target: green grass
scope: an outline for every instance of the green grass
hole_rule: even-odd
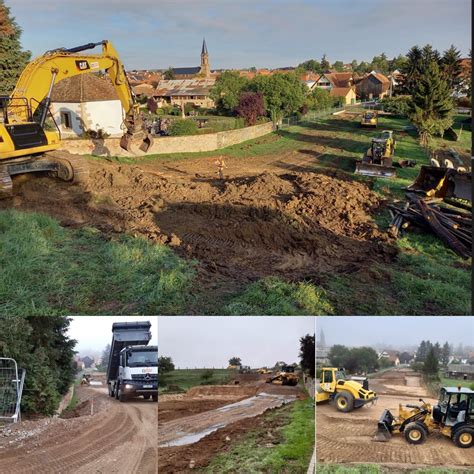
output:
[[[9,210],[0,213],[0,314],[41,315],[74,314],[174,314],[183,312],[194,273],[190,265],[179,258],[166,246],[152,244],[141,238],[123,237],[112,240],[107,239],[100,233],[92,229],[71,230],[62,228],[54,219],[38,214]]]
[[[168,373],[163,376],[160,376],[160,384],[161,382],[161,377],[163,377],[167,386],[174,385],[185,391],[190,389],[191,387],[201,385],[216,385],[225,384],[229,382],[236,372],[234,370],[220,369],[198,368],[200,369],[178,369]],[[211,379],[204,380],[202,377],[205,372],[210,370],[214,371]],[[166,386],[160,386],[160,390],[166,390]]]
[[[267,447],[268,439],[266,439],[267,427],[255,429],[247,433],[244,439],[237,442],[229,451],[224,454],[217,455],[203,471],[207,473],[243,473],[247,474],[269,472],[306,474],[313,451],[315,439],[314,402],[310,398],[303,401],[297,401],[288,406],[271,412],[265,415],[265,419],[270,427],[275,421],[280,426],[275,430],[279,437],[279,443],[271,447]]]
[[[321,315],[334,314],[334,309],[323,290],[309,283],[304,282],[296,283],[288,283],[276,278],[267,278],[254,283],[250,284],[241,295],[234,297],[232,301],[225,306],[223,314],[238,315]]]
[[[448,140],[444,138],[437,137],[433,139],[433,146],[436,148],[453,148],[460,151],[467,153],[471,156],[472,136],[472,132],[464,128],[464,125],[458,140],[459,141],[454,141]],[[461,123],[466,119],[470,117],[465,114],[459,114],[454,116],[453,128],[458,134],[461,129]]]
[[[79,398],[77,397],[76,388],[77,384],[78,385],[77,382],[74,386],[73,395],[68,405],[63,411],[60,415],[64,415],[71,411],[73,411],[77,406],[79,402]]]
[[[452,379],[440,376],[440,386],[458,387],[459,386],[467,388],[474,390],[474,381],[470,380],[456,379]]]

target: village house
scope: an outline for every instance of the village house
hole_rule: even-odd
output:
[[[84,74],[61,80],[55,85],[52,93],[50,109],[54,119],[63,137],[81,137],[85,132],[102,130],[109,136],[119,136],[123,135],[122,126],[124,115],[121,103],[109,77],[100,77],[94,74]]]
[[[390,79],[384,75],[373,70],[372,72],[356,80],[356,89],[357,97],[363,100],[381,99],[390,94],[391,84]]]
[[[386,360],[393,364],[395,366],[399,366],[400,364],[399,353],[398,351],[390,350],[384,350],[378,355],[379,360]]]
[[[449,364],[446,369],[445,374],[447,378],[457,379],[470,380],[474,380],[474,365],[470,364]]]
[[[328,72],[330,73],[325,73],[307,82],[306,83],[310,90],[312,90],[316,87],[324,89],[329,91],[332,97],[344,97],[344,104],[354,104],[356,101],[356,91],[354,85],[354,78],[352,72]]]
[[[159,108],[168,105],[176,105],[180,107],[189,104],[194,107],[207,108],[215,108],[214,102],[210,97],[210,91],[215,82],[215,78],[210,78],[206,79],[194,79],[172,80],[161,80],[153,94]]]

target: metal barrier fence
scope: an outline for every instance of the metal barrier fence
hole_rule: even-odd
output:
[[[15,360],[10,358],[0,358],[0,422],[11,422],[15,423],[21,420],[21,416],[20,407],[26,370],[22,369],[19,369]]]

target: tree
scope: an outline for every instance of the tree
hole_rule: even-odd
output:
[[[389,67],[389,72],[395,72],[393,71],[398,70],[400,71],[405,67],[407,60],[406,56],[404,56],[400,54],[396,57],[395,57],[391,60],[390,60],[388,65]]]
[[[258,117],[264,116],[266,113],[264,105],[264,101],[262,93],[248,92],[243,92],[240,96],[238,105],[235,110],[237,116],[244,118],[246,126],[254,125],[256,122]]]
[[[349,354],[349,350],[346,346],[342,345],[335,345],[331,347],[331,348],[328,354],[329,359],[331,364],[335,367],[343,367],[347,361]]]
[[[451,354],[451,350],[450,346],[448,342],[444,342],[446,343],[444,344],[441,352],[441,358],[440,358],[443,365],[443,366],[447,366],[449,362],[449,359]]]
[[[376,351],[370,347],[363,347],[355,348],[351,349],[351,358],[356,361],[356,366],[355,370],[360,371],[365,373],[372,372],[378,368],[378,355]]]
[[[378,56],[374,56],[371,63],[371,68],[378,71],[382,72],[384,74],[388,74],[389,70],[389,64],[388,59],[385,53],[380,53],[382,54]]]
[[[191,119],[177,119],[179,120],[174,120],[170,127],[169,132],[171,136],[180,136],[195,135],[198,129],[197,125],[195,121]]]
[[[173,80],[175,78],[173,70],[170,66],[165,72],[164,71],[163,78],[166,80]]]
[[[401,70],[403,82],[400,86],[405,94],[411,94],[417,81],[418,81],[423,72],[422,59],[422,53],[421,49],[417,46],[413,46],[408,52],[406,57],[406,61]]]
[[[327,72],[328,72],[330,68],[330,64],[328,60],[327,59],[326,54],[323,54],[320,65],[322,73]]]
[[[460,51],[456,49],[455,45],[451,45],[451,47],[444,52],[441,59],[441,63],[442,71],[446,74],[446,79],[451,90],[456,92],[460,92],[462,68],[460,63],[461,55]]]
[[[97,368],[101,371],[106,371],[108,367],[108,363],[109,361],[111,348],[110,344],[107,344],[102,353],[100,366]]]
[[[429,350],[423,365],[423,371],[426,375],[431,376],[437,376],[438,374],[439,366],[439,362],[437,357],[436,356],[435,350],[433,346],[429,349]]]
[[[436,135],[441,136],[447,128],[453,124],[452,113],[454,105],[449,86],[447,82],[444,78],[436,61],[431,60],[421,77],[419,77],[412,91],[412,100],[410,104],[409,118],[417,128],[419,133],[422,146],[427,147],[432,137]]]
[[[358,63],[356,59],[353,59],[351,62],[351,68],[353,72],[356,72],[358,69]]]
[[[44,317],[3,316],[0,319],[0,357],[9,357],[15,359],[19,367],[25,369],[27,374],[22,402],[22,408],[25,412],[49,415],[54,413],[57,408],[61,396],[66,393],[74,379],[75,369],[73,363],[75,340],[69,339],[67,332],[71,319],[63,316]]]
[[[319,111],[327,109],[333,107],[333,99],[330,95],[330,93],[328,90],[316,87],[311,92],[308,97],[308,105],[310,109]]]
[[[308,334],[300,338],[300,353],[299,355],[301,368],[311,377],[314,377],[315,373],[315,335],[310,335]]]
[[[158,359],[158,372],[160,376],[173,371],[175,370],[175,366],[173,362],[171,357],[161,356]]]
[[[296,113],[305,104],[307,88],[294,73],[279,73],[269,76],[264,76],[258,75],[248,84],[248,89],[262,94],[264,98],[265,108],[275,122],[284,116]]]
[[[417,362],[424,362],[426,358],[428,352],[430,348],[431,343],[429,341],[425,341],[423,340],[420,344],[417,350],[416,355],[415,357]]]
[[[229,365],[234,366],[240,366],[242,365],[241,358],[237,357],[234,356],[229,359]]]
[[[210,96],[216,105],[217,109],[223,112],[229,113],[234,111],[238,104],[241,93],[248,84],[249,80],[245,77],[241,77],[238,72],[232,71],[224,71],[217,79],[210,92]]]
[[[322,71],[321,65],[317,60],[311,59],[299,64],[297,68],[300,68],[305,71],[311,71],[317,73],[321,73]]]
[[[343,72],[344,70],[344,63],[341,61],[335,61],[333,65],[333,69],[337,71],[338,72]]]
[[[30,59],[31,55],[30,51],[22,51],[20,39],[22,31],[10,14],[10,9],[5,5],[3,0],[0,0],[0,95],[10,95],[12,92],[21,73]]]

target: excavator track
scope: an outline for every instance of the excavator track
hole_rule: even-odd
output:
[[[12,176],[28,173],[45,173],[52,177],[76,184],[83,184],[87,183],[89,175],[89,170],[86,160],[79,155],[73,155],[66,151],[56,150],[40,156],[23,158],[15,160],[9,160],[7,163],[0,165],[0,198],[7,198],[13,196],[13,185]]]

